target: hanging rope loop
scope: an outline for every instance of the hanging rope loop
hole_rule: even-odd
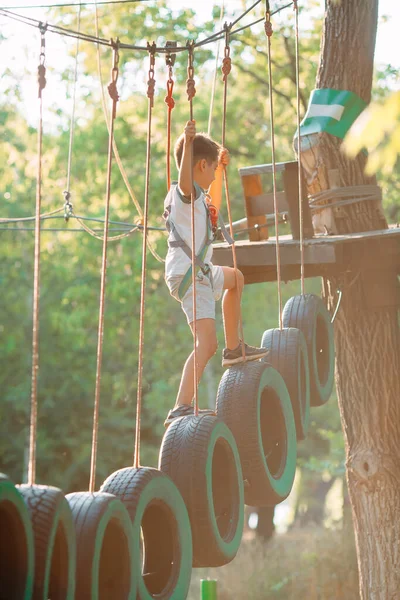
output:
[[[168,51],[165,59],[168,70],[168,79],[166,84],[167,94],[164,100],[168,107],[167,122],[167,140],[166,163],[167,189],[170,190],[171,184],[171,162],[170,158],[171,150],[171,114],[176,102],[173,97],[173,90],[174,86],[173,75],[173,65],[175,64],[176,54]],[[166,41],[166,47],[173,48],[177,46],[177,42],[171,41]]]
[[[169,70],[169,77],[167,81],[166,88],[167,86],[167,94],[164,100],[168,107],[170,111],[174,108],[175,104],[175,101],[172,94],[173,94],[174,82],[172,78],[173,72],[172,73],[172,68],[170,65]]]
[[[147,48],[149,53],[150,59],[150,64],[148,73],[148,77],[147,86],[148,84],[147,92],[147,96],[150,102],[151,109],[154,105],[155,80],[154,78],[155,56],[156,46],[155,42],[151,43],[153,44],[147,43]]]
[[[112,118],[115,119],[116,115],[116,108],[119,97],[117,87],[117,83],[119,72],[119,66],[118,68],[119,60],[119,39],[117,38],[115,44],[111,38],[111,44],[113,48],[113,65],[111,73],[111,81],[108,86],[108,91],[111,98],[113,102],[112,113]]]
[[[223,81],[225,82],[227,78],[231,71],[231,63],[230,52],[229,39],[231,26],[226,23],[224,24],[225,36],[225,43],[224,56],[221,70],[223,74]]]
[[[191,102],[196,94],[194,75],[193,58],[194,42],[193,40],[189,40],[186,45],[188,49],[188,60],[187,75],[188,77],[186,82],[187,86],[186,90],[187,92],[188,101]]]
[[[46,85],[46,79],[45,74],[46,76],[45,57],[45,34],[47,30],[47,24],[40,23],[39,28],[41,36],[40,45],[40,53],[38,69],[38,97],[41,98],[42,96],[42,91]]]

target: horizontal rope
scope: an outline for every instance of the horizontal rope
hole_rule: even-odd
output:
[[[382,191],[380,187],[375,185],[358,185],[356,186],[346,186],[335,188],[331,188],[309,195],[309,205],[312,212],[319,212],[327,208],[339,207],[367,201],[382,201]],[[340,199],[333,202],[330,201],[336,198]]]
[[[12,6],[1,6],[0,9],[19,9],[17,10],[24,9],[51,8],[68,7],[78,7],[94,5],[124,4],[129,3],[149,2],[151,0],[100,0],[102,1],[94,2],[90,1],[86,2],[75,2],[55,4],[24,5]]]

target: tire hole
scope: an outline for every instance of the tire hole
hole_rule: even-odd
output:
[[[225,542],[230,542],[235,534],[240,502],[237,474],[233,453],[229,445],[223,438],[219,438],[214,448],[212,467],[212,488],[214,511],[219,532],[220,535]]]
[[[70,559],[66,534],[63,523],[60,521],[57,528],[53,549],[49,585],[49,597],[52,599],[62,600],[66,598],[68,593],[68,582],[69,570],[68,568]]]
[[[330,362],[329,349],[329,337],[326,324],[324,318],[318,314],[316,324],[316,356],[318,376],[319,381],[322,387],[326,385],[329,373]]]
[[[364,462],[363,467],[364,469],[368,474],[369,470],[369,464],[366,462]]]
[[[142,574],[148,592],[152,595],[167,594],[169,589],[173,589],[176,584],[176,579],[180,571],[180,565],[181,559],[180,550],[178,546],[177,523],[172,511],[162,502],[158,501],[149,504],[144,513],[141,525],[142,529],[142,545],[143,559]]]
[[[301,414],[304,415],[307,410],[307,387],[306,383],[307,383],[306,369],[303,352],[300,352],[299,355],[300,356],[299,363],[299,375],[300,383],[299,387],[301,396],[300,395],[301,409]]]
[[[275,390],[269,387],[265,387],[262,392],[261,396],[260,411],[260,420],[262,443],[265,457],[269,471],[272,477],[276,479],[282,475],[285,467],[287,456],[287,434],[284,416],[282,410],[280,399]]]
[[[117,519],[111,519],[107,525],[104,535],[100,559],[99,572],[99,600],[107,600],[111,598],[127,598],[130,590],[131,567],[129,559],[130,556],[128,543],[125,532],[121,525]]]
[[[6,500],[1,502],[0,507],[0,573],[1,591],[7,591],[7,600],[18,600],[23,597],[26,583],[26,575],[28,566],[27,545],[24,526],[20,518],[17,507],[12,503]]]

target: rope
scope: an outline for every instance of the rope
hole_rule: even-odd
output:
[[[114,46],[113,57],[113,67],[111,73],[111,81],[108,87],[109,94],[112,100],[112,115],[109,135],[108,154],[107,176],[104,229],[100,293],[98,338],[95,395],[91,461],[89,490],[92,494],[95,489],[95,483],[97,452],[99,417],[100,389],[101,379],[101,370],[103,346],[104,326],[105,288],[106,282],[107,250],[111,187],[112,149],[112,143],[114,131],[114,123],[116,115],[116,107],[119,98],[116,85],[118,76],[119,49],[117,40]]]
[[[198,370],[197,347],[197,309],[196,286],[196,265],[195,242],[195,205],[196,195],[193,182],[193,141],[190,147],[191,157],[190,166],[191,206],[191,248],[192,254],[191,258],[192,262],[193,316],[193,333],[194,349],[193,353],[194,363],[194,415],[198,416],[199,407],[198,402]],[[193,99],[196,93],[194,76],[193,57],[194,41],[187,41],[188,55],[188,59],[186,88],[189,105],[190,121],[193,121]]]
[[[276,188],[276,171],[275,148],[274,123],[273,98],[272,87],[271,53],[271,37],[273,33],[272,25],[270,20],[269,1],[267,0],[267,7],[264,26],[268,42],[268,61],[269,83],[269,98],[270,110],[271,132],[272,169],[273,179],[273,191],[275,224],[276,246],[277,281],[278,291],[279,328],[283,330],[282,309],[281,273],[280,249],[279,240],[279,227]]]
[[[136,427],[135,436],[134,467],[139,469],[140,463],[140,444],[141,422],[142,396],[143,353],[144,347],[144,321],[147,261],[146,248],[148,224],[149,193],[150,173],[151,143],[152,110],[154,105],[154,95],[155,81],[154,77],[155,57],[155,44],[148,44],[150,63],[148,74],[148,86],[147,90],[148,102],[148,118],[147,141],[146,171],[145,190],[143,243],[142,246],[142,264],[140,314],[138,370]]]
[[[37,216],[35,216],[31,217],[11,218],[0,218],[0,222],[2,223],[15,222],[22,222],[26,221],[35,220]],[[39,217],[41,220],[60,212],[64,210],[64,208],[59,208],[52,211],[45,213],[40,214]]]
[[[172,68],[175,62],[176,54],[172,53],[168,53],[166,56],[166,64],[168,68],[168,79],[166,84],[167,90],[167,94],[164,100],[167,105],[168,109],[167,118],[167,142],[166,163],[166,167],[167,187],[170,191],[171,183],[171,167],[170,163],[171,153],[171,123],[172,111],[175,105],[175,102],[173,96],[174,81],[173,80],[173,72]]]
[[[5,6],[1,8],[7,9],[9,8],[16,9],[26,9],[49,8],[72,7],[79,6],[80,10],[82,6],[98,5],[117,4],[133,3],[149,1],[150,0],[103,0],[105,1],[93,2],[89,1],[87,2],[71,3],[49,4],[32,5],[9,6]]]
[[[214,103],[215,94],[217,77],[217,72],[219,60],[220,42],[221,38],[219,38],[217,44],[215,65],[211,95],[209,112],[208,127],[207,132],[210,137],[211,131],[212,119]],[[224,0],[222,0],[219,21],[221,26],[223,18],[224,10]]]
[[[231,63],[229,41],[230,26],[225,23],[225,42],[224,57],[221,70],[222,70],[224,87],[223,94],[223,108],[222,131],[222,145],[225,149],[226,135],[227,94],[228,76],[231,70]],[[231,211],[231,206],[226,165],[223,165],[223,172],[225,192],[230,230],[231,236],[234,240],[233,223]],[[241,308],[241,302],[238,293],[239,325],[240,341],[243,361],[245,361],[245,352],[243,328],[243,322]],[[232,246],[233,267],[235,272],[236,286],[237,291],[239,291],[239,279],[237,262],[236,247],[233,241]]]
[[[300,268],[301,294],[305,295],[305,272],[304,243],[304,226],[303,203],[303,198],[302,196],[303,188],[302,184],[301,145],[298,138],[297,150],[298,166],[298,184],[299,206],[299,232],[300,254]],[[300,135],[300,82],[299,59],[299,24],[298,19],[299,13],[297,0],[293,0],[293,6],[295,13],[295,57],[296,79],[296,102],[297,108],[296,112],[297,116],[297,127],[298,135]]]
[[[40,43],[40,52],[38,70],[38,87],[39,109],[38,140],[37,144],[38,164],[37,177],[36,198],[35,236],[34,259],[33,305],[32,351],[31,399],[30,432],[29,453],[28,476],[28,485],[34,485],[36,477],[36,453],[37,431],[37,382],[39,366],[39,346],[38,342],[39,324],[39,303],[40,281],[40,221],[41,199],[42,161],[43,115],[43,105],[42,92],[46,85],[45,48],[45,38],[46,28],[44,25],[40,31],[41,36]]]
[[[75,65],[74,72],[73,97],[70,121],[70,131],[68,155],[67,168],[67,175],[66,190],[63,192],[65,201],[64,205],[65,219],[67,223],[73,209],[70,199],[71,196],[70,191],[71,167],[72,161],[72,152],[74,136],[75,118],[76,91],[78,67],[79,38],[76,42]],[[77,27],[80,32],[81,12],[81,6],[79,6]]]
[[[124,182],[125,186],[142,222],[143,222],[143,212],[130,183],[125,169],[122,162],[115,138],[113,138],[113,151],[119,170]],[[102,106],[106,124],[108,131],[110,131],[110,123],[105,96],[101,66],[100,45],[97,43],[97,66],[101,89]],[[164,263],[165,261],[156,251],[148,240],[148,247],[154,258],[160,263]],[[99,37],[99,28],[98,19],[97,2],[95,2],[95,27],[96,37]],[[121,235],[110,239],[109,241],[117,241],[127,236]],[[91,232],[87,231],[94,237],[98,237],[93,231]],[[137,229],[135,228],[125,235],[128,235]]]

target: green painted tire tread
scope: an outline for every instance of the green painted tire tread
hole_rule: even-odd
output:
[[[334,366],[335,362],[334,339],[333,328],[330,316],[321,298],[313,294],[305,294],[292,297],[288,301],[285,306],[282,315],[283,327],[294,327],[300,329],[303,333],[306,341],[308,353],[310,376],[310,405],[314,407],[320,406],[326,403],[330,399],[334,384]],[[316,335],[316,326],[318,315],[322,318],[327,331],[328,364],[326,381],[321,382],[319,378],[317,359],[315,355]]]
[[[310,380],[307,347],[303,332],[293,327],[280,329],[270,329],[265,331],[262,337],[261,346],[266,348],[270,351],[264,361],[272,365],[280,373],[284,380],[288,390],[295,420],[297,440],[304,440],[308,432],[310,417]],[[300,353],[304,362],[305,390],[304,398],[302,398],[301,381],[299,370],[300,357]]]
[[[73,600],[75,587],[76,546],[75,531],[71,511],[63,493],[60,489],[49,486],[24,484],[17,487],[27,505],[31,520],[34,537],[35,559],[35,569],[34,592],[35,597],[47,598],[50,594],[49,583],[51,563],[53,554],[56,531],[61,520],[64,527],[65,537],[67,543],[68,563],[67,568],[68,574],[66,583],[67,587],[61,590],[53,589],[51,594],[61,596],[67,600]]]
[[[276,369],[260,360],[246,363],[226,370],[220,382],[217,394],[217,414],[230,428],[236,440],[240,456],[245,486],[245,504],[253,506],[272,506],[281,502],[287,497],[291,490],[295,476],[297,447],[295,423],[289,395],[284,381]],[[264,456],[262,442],[260,438],[260,428],[258,404],[259,391],[264,379],[268,381],[280,398],[285,420],[287,448],[286,458],[283,467],[283,472],[279,478],[272,477]]]
[[[4,474],[0,473],[0,510],[2,510],[1,505],[4,502],[11,503],[18,515],[20,526],[20,530],[23,536],[21,543],[25,546],[26,563],[24,571],[24,578],[21,582],[21,571],[17,569],[22,565],[12,565],[16,570],[15,575],[17,587],[10,590],[4,588],[4,581],[0,581],[0,600],[31,600],[32,596],[34,576],[34,544],[32,527],[28,510],[26,505],[21,495],[11,480]],[[6,591],[6,595],[2,594]]]
[[[185,504],[179,491],[171,479],[165,474],[156,469],[147,467],[140,467],[136,469],[132,467],[127,467],[115,472],[106,479],[99,490],[115,494],[125,506],[132,522],[134,539],[137,540],[138,554],[141,523],[141,517],[137,514],[145,509],[142,505],[144,495],[149,494],[150,499],[165,503],[177,524],[176,533],[176,539],[180,552],[179,571],[172,574],[171,579],[175,575],[175,583],[154,596],[161,600],[180,600],[186,597],[189,589],[192,570],[192,539],[189,519]],[[138,557],[135,571],[137,575],[138,585],[137,600],[149,600],[153,597],[147,589],[142,576]]]
[[[192,529],[193,543],[193,567],[222,566],[230,562],[236,555],[240,544],[244,518],[244,496],[240,460],[234,437],[225,424],[213,416],[205,415],[178,419],[170,425],[164,437],[160,452],[159,468],[173,479],[184,498],[188,511]],[[210,502],[206,492],[209,488],[207,479],[206,466],[209,459],[209,448],[212,435],[222,438],[228,445],[232,453],[232,467],[237,475],[238,506],[233,510],[232,522],[226,539],[221,536],[215,521],[215,517],[210,515]]]

